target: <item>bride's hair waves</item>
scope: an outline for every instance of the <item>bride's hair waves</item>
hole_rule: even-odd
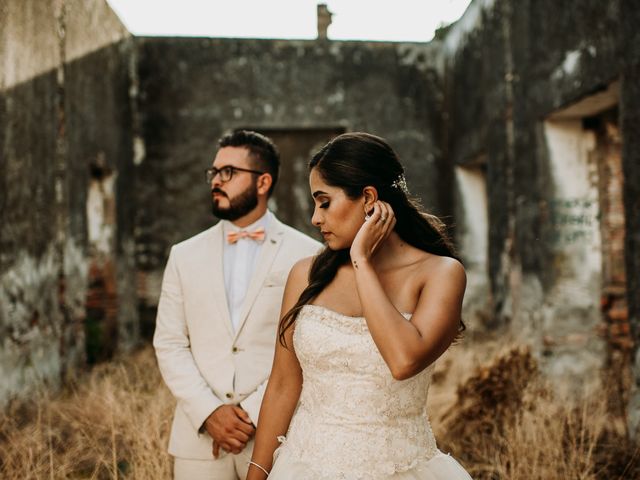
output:
[[[445,230],[445,225],[438,218],[423,211],[417,199],[409,196],[404,179],[404,170],[394,150],[382,138],[362,132],[341,134],[329,142],[314,155],[309,164],[309,171],[315,169],[327,184],[342,189],[349,198],[356,199],[361,197],[366,186],[376,187],[379,199],[391,205],[397,221],[394,230],[405,242],[421,250],[437,255],[457,258],[453,245]],[[279,342],[286,347],[285,333],[294,323],[301,309],[319,295],[322,291],[334,278],[340,266],[348,263],[350,258],[349,249],[333,250],[326,247],[314,258],[310,269],[308,286],[304,289],[295,305],[284,315],[279,324]],[[461,321],[460,330],[464,330],[464,325]]]

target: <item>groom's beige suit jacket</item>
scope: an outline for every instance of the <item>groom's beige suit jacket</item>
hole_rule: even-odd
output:
[[[162,376],[177,401],[169,443],[169,453],[177,457],[196,459],[212,459],[212,440],[201,428],[207,417],[218,407],[224,404],[240,404],[256,425],[261,402],[272,365],[284,286],[290,269],[297,260],[317,253],[322,244],[278,221],[273,215],[267,229],[265,239],[257,259],[255,269],[246,294],[238,327],[234,331],[228,309],[223,272],[223,231],[221,223],[195,236],[172,247],[164,274],[153,342]]]

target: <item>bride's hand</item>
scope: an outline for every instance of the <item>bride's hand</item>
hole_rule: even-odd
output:
[[[373,255],[377,249],[388,237],[395,227],[396,221],[395,215],[391,207],[388,203],[381,201],[376,201],[373,208],[373,212],[369,218],[364,222],[353,241],[350,251],[350,256],[353,261],[362,260],[369,260]]]

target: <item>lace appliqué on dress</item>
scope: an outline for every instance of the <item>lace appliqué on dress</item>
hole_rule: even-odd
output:
[[[365,318],[345,316],[322,307],[307,304],[298,316],[294,333],[294,346],[303,371],[303,387],[298,407],[293,417],[286,438],[279,437],[282,443],[275,456],[283,455],[304,463],[313,474],[313,478],[324,479],[363,480],[410,470],[434,457],[437,449],[426,411],[426,403],[432,368],[427,369],[414,377],[401,381],[393,379],[370,335]]]

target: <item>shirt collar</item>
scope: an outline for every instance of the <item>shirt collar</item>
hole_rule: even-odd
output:
[[[256,229],[261,227],[266,230],[273,216],[273,214],[267,209],[264,215],[257,220],[251,224],[243,228],[238,227],[230,221],[226,220],[222,220],[223,224],[223,230],[225,234],[229,232],[243,230],[248,231],[252,231]]]

